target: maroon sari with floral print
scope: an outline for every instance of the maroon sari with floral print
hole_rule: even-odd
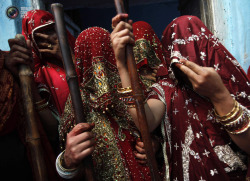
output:
[[[149,98],[155,98],[161,100],[166,106],[166,112],[161,125],[165,141],[164,149],[166,165],[170,164],[166,169],[166,177],[171,180],[180,180],[191,181],[198,180],[202,181],[215,180],[245,180],[247,169],[247,155],[240,150],[232,141],[226,131],[216,121],[212,104],[208,99],[199,95],[181,79],[177,72],[173,72],[174,65],[170,64],[173,58],[186,59],[202,66],[213,67],[220,75],[225,85],[236,100],[248,109],[250,108],[250,83],[246,74],[235,59],[218,40],[197,17],[191,16],[183,16],[174,20],[168,25],[163,34],[162,43],[167,62],[159,68],[158,75],[160,79],[158,83],[153,85],[153,91],[150,93]]]
[[[84,106],[84,112],[86,117],[86,121],[95,123],[95,127],[92,131],[96,133],[96,146],[92,155],[95,169],[95,175],[97,180],[135,180],[133,181],[151,180],[149,169],[146,165],[142,165],[138,163],[133,153],[135,151],[136,135],[138,131],[126,109],[125,105],[121,101],[117,92],[117,85],[120,81],[118,71],[116,66],[115,57],[110,42],[109,32],[101,28],[95,27],[83,31],[78,37],[76,41],[75,51],[76,63],[76,68],[79,79],[82,98]],[[163,52],[149,46],[154,42],[160,43],[159,39],[154,35],[156,39],[152,39],[152,32],[143,32],[148,25],[142,22],[133,25],[136,30],[135,32],[138,46],[144,47],[144,50],[151,50],[151,55],[146,51],[139,57],[140,48],[134,48],[137,63],[142,63],[137,67],[152,67],[161,63],[156,54],[162,54]],[[62,118],[62,123],[60,126],[60,134],[61,140],[65,140],[67,132],[71,130],[74,124],[74,118],[72,105],[70,96],[69,95]],[[144,79],[145,85],[152,85],[152,80]],[[157,64],[153,65],[155,60]],[[150,34],[149,38],[146,37]]]

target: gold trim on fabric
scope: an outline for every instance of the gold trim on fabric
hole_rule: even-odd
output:
[[[161,61],[157,56],[154,50],[153,51],[153,46],[158,46],[156,45],[151,45],[149,41],[145,39],[138,39],[137,41],[136,39],[135,46],[133,48],[134,55],[136,63],[137,64],[147,59],[148,65],[151,68],[155,67],[157,65],[161,64]]]
[[[143,68],[145,71],[149,71],[148,68],[151,69],[152,69],[160,65],[161,64],[161,60],[158,57],[156,53],[153,48],[154,46],[158,46],[153,38],[153,45],[150,44],[150,41],[149,41],[145,39],[138,39],[137,41],[136,39],[135,45],[133,48],[134,55],[136,63],[137,64],[139,64],[144,61],[147,62],[147,65],[143,65],[143,66],[139,68],[140,74],[139,76],[143,83],[147,88],[149,90],[148,88],[152,86],[155,82],[155,81],[148,79],[146,75],[150,73],[151,72],[147,72],[145,75],[141,72]]]
[[[124,103],[119,99],[116,86],[120,81],[116,67],[108,62],[102,57],[94,57],[90,68],[84,72],[85,77],[88,76],[80,86],[82,100],[83,100],[85,118],[87,122],[94,122],[95,124],[93,131],[96,135],[96,146],[92,155],[95,166],[95,172],[98,180],[131,180],[128,171],[125,166],[125,160],[123,160],[121,151],[118,146],[118,139],[121,141],[125,141],[126,137],[122,130],[125,129],[132,132],[135,127],[130,116],[126,110]],[[63,149],[67,133],[75,126],[71,97],[69,96],[67,100],[59,129],[61,144],[61,148]],[[118,135],[115,131],[110,124],[111,119],[118,124]]]

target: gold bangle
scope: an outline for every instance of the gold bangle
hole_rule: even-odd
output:
[[[121,94],[131,93],[132,91],[132,90],[131,86],[124,88],[120,85],[122,84],[118,84],[117,88],[117,92]]]
[[[228,132],[232,134],[240,134],[248,130],[250,126],[250,122],[248,119],[248,122],[244,127],[237,130],[231,131],[227,129],[225,130]]]
[[[237,112],[239,107],[239,103],[235,100],[234,99],[235,103],[234,101],[234,106],[232,110],[230,112],[223,116],[220,116],[216,111],[215,109],[214,111],[215,115],[217,118],[217,119],[221,121],[228,120],[228,118],[229,118]]]
[[[242,133],[248,129],[250,124],[250,117],[247,109],[244,108],[240,106],[241,112],[242,112],[238,118],[230,124],[228,124],[224,126],[227,131],[232,134],[238,134]]]
[[[233,117],[230,118],[230,121],[225,124],[222,123],[223,125],[227,127],[230,126],[231,126],[236,123],[240,121],[239,120],[242,118],[243,112],[243,110],[241,109],[239,109],[238,114]]]
[[[238,115],[242,113],[242,108],[241,110],[238,103],[238,106],[235,108],[234,113],[231,114],[231,116],[229,116],[226,118],[222,120],[220,120],[221,122],[225,124],[226,123],[232,122],[230,121],[233,120],[237,117],[240,116]]]

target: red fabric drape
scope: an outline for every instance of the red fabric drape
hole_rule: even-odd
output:
[[[51,94],[52,101],[55,105],[60,115],[63,112],[64,106],[69,93],[68,85],[67,85],[65,72],[64,72],[63,68],[49,62],[45,59],[42,58],[39,52],[36,42],[34,38],[34,33],[39,29],[43,28],[44,30],[54,28],[54,17],[49,12],[41,10],[33,10],[26,13],[23,18],[22,23],[22,34],[28,39],[32,41],[33,49],[34,67],[35,65],[34,72],[35,80],[38,84],[38,86],[47,89]],[[67,33],[70,47],[73,51],[75,39],[68,31]]]
[[[22,34],[28,39],[32,42],[32,49],[34,64],[34,77],[39,89],[50,93],[52,102],[56,107],[59,114],[62,113],[69,92],[67,83],[65,79],[65,75],[64,70],[60,67],[49,62],[45,59],[42,58],[39,52],[36,42],[34,38],[34,34],[38,29],[42,28],[45,30],[49,29],[54,28],[54,20],[53,16],[49,12],[41,10],[31,10],[26,13],[23,18],[22,23]],[[41,138],[41,141],[44,152],[44,156],[46,164],[48,175],[49,173],[49,180],[62,180],[57,173],[55,167],[55,161],[56,157],[45,133],[40,122],[38,122],[38,127]],[[71,48],[75,47],[74,46],[75,38],[68,33],[69,41]]]
[[[183,58],[196,63],[202,66],[213,67],[220,75],[225,85],[238,102],[249,109],[250,105],[249,96],[250,92],[249,85],[249,81],[245,73],[235,59],[197,17],[191,16],[183,16],[174,20],[168,25],[163,34],[162,43],[167,61],[159,70],[159,75],[162,79],[153,87],[153,91],[149,97],[164,100],[166,105],[166,112],[165,119],[162,126],[166,144],[164,148],[167,155],[170,168],[169,171],[171,180],[245,180],[247,168],[246,155],[231,141],[229,136],[219,123],[216,122],[213,107],[209,100],[195,93],[184,81],[179,79],[178,72],[173,73],[173,65],[171,65],[172,58]]]
[[[76,41],[75,51],[76,63],[76,68],[79,79],[82,94],[82,98],[87,121],[91,122],[95,122],[95,127],[93,131],[96,133],[97,147],[92,155],[94,162],[97,179],[106,180],[113,178],[120,179],[125,178],[128,180],[151,180],[149,169],[146,165],[140,165],[135,158],[133,151],[135,151],[135,138],[132,133],[137,130],[135,126],[132,122],[124,105],[119,99],[116,87],[120,81],[113,51],[110,42],[109,32],[101,28],[95,27],[83,31],[78,37]],[[163,51],[159,48],[160,42],[150,26],[144,22],[136,22],[133,26],[137,47],[134,48],[135,56],[139,68],[147,66],[151,68],[161,63],[159,56],[163,57]],[[66,137],[67,132],[69,132],[74,124],[74,116],[72,113],[72,107],[70,97],[66,105],[60,129],[61,140]],[[112,161],[113,157],[117,159]],[[102,177],[106,174],[106,178]],[[111,159],[110,154],[113,155]]]

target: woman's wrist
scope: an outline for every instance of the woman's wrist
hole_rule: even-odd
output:
[[[228,91],[226,92],[225,93],[220,95],[221,96],[217,96],[218,98],[215,97],[210,99],[217,113],[222,116],[225,115],[230,112],[233,108],[235,104],[235,101]]]
[[[77,174],[79,169],[77,168],[79,167],[71,169],[64,168],[63,164],[64,154],[65,151],[64,151],[62,152],[58,155],[58,156],[56,160],[56,169],[58,173],[61,177],[66,179],[70,179],[74,178]]]
[[[116,62],[117,66],[117,70],[118,68],[119,72],[122,71],[128,71],[128,68],[126,62],[122,62],[117,60],[117,64]]]

